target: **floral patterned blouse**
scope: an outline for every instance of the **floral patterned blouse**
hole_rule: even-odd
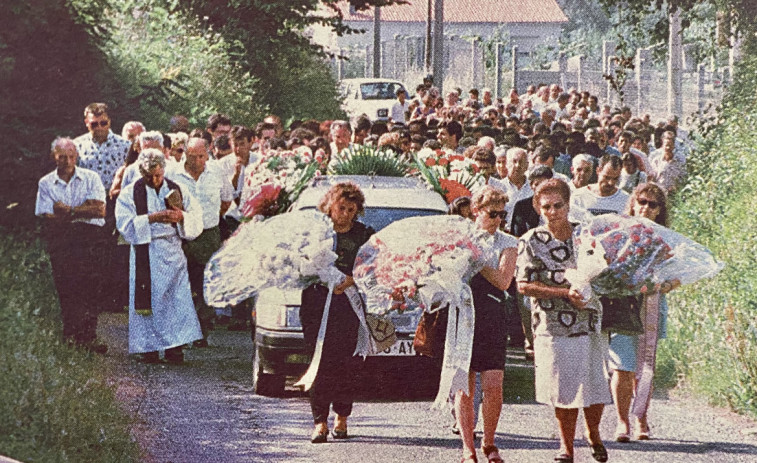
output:
[[[576,267],[576,257],[573,250],[573,238],[563,241],[556,239],[546,226],[539,226],[523,235],[519,241],[516,274],[517,282],[539,282],[547,285],[567,288],[571,286],[564,277],[564,270]],[[534,336],[573,337],[599,332],[600,324],[599,311],[591,309],[579,310],[572,306],[566,298],[543,299],[531,297],[532,325]]]

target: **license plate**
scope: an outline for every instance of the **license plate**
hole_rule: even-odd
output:
[[[374,355],[381,356],[416,356],[413,346],[413,340],[397,340],[392,346],[379,353]]]

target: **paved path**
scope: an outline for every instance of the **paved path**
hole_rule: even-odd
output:
[[[243,462],[370,462],[459,461],[461,444],[458,437],[450,433],[451,415],[429,409],[430,400],[403,401],[401,391],[411,385],[396,385],[396,393],[382,399],[362,398],[356,404],[350,427],[352,438],[345,442],[311,445],[309,439],[311,420],[307,396],[291,389],[284,398],[267,398],[251,394],[250,342],[248,333],[214,331],[210,338],[211,348],[187,350],[187,364],[182,366],[142,365],[132,362],[126,355],[126,315],[103,314],[100,319],[100,334],[112,346],[108,356],[118,367],[119,395],[129,409],[140,417],[135,432],[147,451],[146,461],[158,463]],[[654,440],[622,444],[607,442],[611,462],[643,463],[648,462],[757,462],[757,424],[728,412],[661,395],[653,400],[650,419]],[[533,369],[518,355],[510,355],[506,375],[505,400],[496,440],[507,462],[550,462],[558,448],[556,424],[550,408],[533,402]],[[603,436],[610,437],[615,426],[614,410],[608,406],[602,425]],[[584,440],[576,443],[576,462],[593,462]]]

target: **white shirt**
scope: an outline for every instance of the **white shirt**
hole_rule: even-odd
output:
[[[235,186],[232,181],[236,171],[237,156],[233,153],[224,157],[217,161],[217,165],[228,183],[232,185],[234,199],[239,198],[241,195],[245,180],[247,167],[251,166],[258,162],[259,156],[257,152],[250,151],[247,165],[241,168],[239,176]]]
[[[233,198],[233,189],[231,183],[226,180],[216,161],[207,161],[204,170],[196,181],[185,169],[183,163],[169,174],[167,176],[181,187],[183,191],[189,191],[202,208],[203,229],[209,229],[218,226],[220,219],[221,202],[231,202]]]
[[[38,183],[38,189],[35,208],[35,216],[41,216],[54,213],[54,204],[59,201],[71,207],[78,207],[88,200],[96,200],[105,203],[105,190],[99,176],[96,172],[77,166],[71,179],[67,183],[60,178],[55,170],[41,178]],[[87,223],[98,226],[105,226],[105,218],[76,218],[73,222]]]
[[[589,189],[590,185],[576,190],[571,197],[571,212],[575,208],[575,212],[586,211],[595,216],[611,213],[621,214],[624,211],[628,202],[630,195],[619,188],[613,195],[607,196],[601,196]]]
[[[406,122],[405,115],[408,110],[409,103],[406,99],[403,106],[398,100],[392,107],[390,116],[393,122],[405,124]]]
[[[129,141],[109,131],[107,138],[101,145],[93,140],[92,134],[88,133],[80,136],[73,140],[77,148],[78,154],[78,166],[91,170],[98,174],[103,185],[111,186],[116,172],[124,163],[131,144]]]
[[[519,188],[510,181],[509,177],[502,179],[496,179],[490,176],[488,184],[503,191],[508,196],[508,201],[505,207],[505,210],[507,214],[507,229],[510,230],[512,223],[512,214],[515,204],[522,199],[528,198],[533,195],[533,192],[528,181],[526,180],[523,185]]]

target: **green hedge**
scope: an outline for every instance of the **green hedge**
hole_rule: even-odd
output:
[[[116,401],[114,388],[107,380],[108,367],[102,359],[64,345],[60,340],[59,310],[48,259],[39,241],[28,243],[11,239],[0,229],[5,238],[0,244],[0,320],[0,454],[26,462],[135,462],[140,460],[140,450],[129,434],[132,419],[120,409]]]
[[[757,177],[757,58],[746,50],[744,56],[752,56],[741,63],[720,113],[701,127],[702,138],[689,160],[689,178],[686,186],[675,200],[672,228],[708,246],[727,266],[716,278],[673,292],[670,297],[670,317],[669,340],[662,345],[660,358],[661,372],[674,372],[687,388],[705,397],[714,404],[727,405],[739,412],[757,416],[757,222],[755,202]]]

